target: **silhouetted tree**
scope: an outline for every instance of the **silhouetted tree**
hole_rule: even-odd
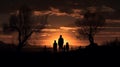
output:
[[[101,27],[105,24],[105,20],[103,16],[101,16],[103,15],[99,13],[101,12],[93,11],[88,10],[84,15],[84,18],[82,19],[78,19],[76,22],[77,27],[80,27],[80,29],[78,29],[79,34],[85,36],[83,37],[87,37],[91,45],[94,44],[94,38],[95,34],[99,32],[101,29]]]
[[[40,27],[39,30],[44,28],[47,21],[46,22],[47,18],[47,17],[41,19],[40,18],[41,22],[39,25],[34,23],[32,17],[33,13],[32,15],[33,11],[27,6],[25,5],[23,6],[18,10],[16,14],[11,15],[10,20],[11,25],[10,26],[18,32],[18,43],[19,41],[18,46],[17,48],[19,52],[20,51],[22,47],[26,45],[27,41],[34,31],[34,29],[38,27],[39,26]]]

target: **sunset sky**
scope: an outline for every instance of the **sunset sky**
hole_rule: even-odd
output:
[[[80,38],[78,40],[77,35],[78,35],[76,29],[75,23],[74,23],[76,19],[81,18],[84,16],[82,15],[85,11],[85,10],[90,8],[95,7],[99,9],[99,11],[103,12],[106,19],[106,21],[107,25],[104,27],[105,29],[96,35],[95,38],[96,39],[95,41],[99,43],[104,43],[102,42],[108,41],[117,37],[120,38],[120,11],[119,4],[120,4],[119,0],[0,0],[0,32],[2,29],[2,24],[9,24],[9,18],[11,13],[19,9],[21,5],[26,4],[30,6],[34,11],[34,16],[39,16],[49,14],[47,21],[48,21],[47,27],[44,29],[43,29],[41,33],[34,33],[31,38],[33,38],[33,40],[29,42],[32,42],[32,44],[40,45],[41,44],[42,46],[46,45],[51,47],[54,40],[58,40],[59,36],[59,35],[63,35],[64,40],[65,38],[65,43],[68,42],[69,42],[71,46],[84,46],[88,44],[88,42],[86,39]],[[0,40],[2,40],[6,41],[4,42],[10,42],[8,41],[12,39],[17,37],[11,37],[13,36],[9,35],[0,34]],[[7,40],[5,40],[4,39],[6,38],[4,37],[8,36]],[[104,37],[104,41],[103,39]],[[11,42],[13,42],[12,40]],[[38,21],[39,23],[39,20]],[[38,40],[35,40],[36,39]]]

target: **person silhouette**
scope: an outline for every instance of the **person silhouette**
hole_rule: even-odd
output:
[[[63,48],[64,40],[62,37],[62,36],[61,34],[58,40],[58,45],[60,50],[64,49]]]
[[[63,50],[65,53],[66,49],[66,45],[63,46]]]
[[[53,51],[56,52],[57,52],[57,44],[56,40],[54,40],[53,47]]]
[[[66,46],[66,50],[68,53],[69,49],[69,43],[67,41]]]

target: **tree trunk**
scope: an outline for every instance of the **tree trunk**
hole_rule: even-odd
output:
[[[17,47],[17,52],[20,52],[22,47],[20,42]]]
[[[20,31],[18,31],[18,41],[17,52],[20,52],[21,48],[21,43],[22,41],[21,36],[22,36]]]
[[[19,32],[18,36],[19,35],[18,37],[19,41],[18,45],[17,50],[19,53],[21,51],[22,47],[24,47],[26,42],[30,36],[31,36],[33,32],[32,32],[27,36],[22,39],[21,40],[21,36],[22,36],[20,32]]]

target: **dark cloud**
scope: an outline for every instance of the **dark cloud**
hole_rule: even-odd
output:
[[[35,8],[37,10],[48,10],[50,6],[61,9],[63,11],[69,12],[69,9],[74,8],[83,8],[93,5],[97,5],[98,6],[102,5],[106,5],[116,9],[120,10],[119,5],[120,1],[119,3],[119,0],[0,0],[0,12],[7,12],[11,11],[20,7],[21,5],[26,4],[32,7],[33,8]]]
[[[117,11],[116,13],[111,16],[107,15],[109,17],[113,17],[118,18],[120,17],[119,14],[120,16],[119,0],[0,0],[0,23],[7,22],[9,22],[4,20],[8,20],[9,16],[8,14],[13,11],[18,9],[19,8],[24,4],[26,4],[35,10],[39,11],[43,11],[44,12],[39,12],[37,13],[36,11],[36,14],[41,13],[43,14],[49,12],[47,13],[52,13],[50,14],[54,16],[51,17],[54,17],[51,19],[55,21],[54,22],[64,23],[65,22],[60,20],[62,19],[58,19],[59,20],[61,21],[58,21],[55,19],[53,19],[56,18],[56,14],[58,18],[59,15],[59,18],[60,18],[61,15],[64,20],[64,18],[63,16],[67,16],[67,18],[65,18],[65,19],[70,20],[66,22],[71,22],[71,17],[76,17],[74,18],[83,17],[78,13],[81,13],[81,10],[87,9],[86,8],[91,6],[96,5],[96,7],[102,7],[104,10],[101,11],[109,11],[111,12],[115,10],[116,11]],[[3,18],[7,17],[6,18],[6,19]],[[6,15],[5,17],[3,16]],[[74,20],[73,18],[72,20]],[[54,21],[50,21],[52,22]],[[2,15],[3,14],[5,15]]]

